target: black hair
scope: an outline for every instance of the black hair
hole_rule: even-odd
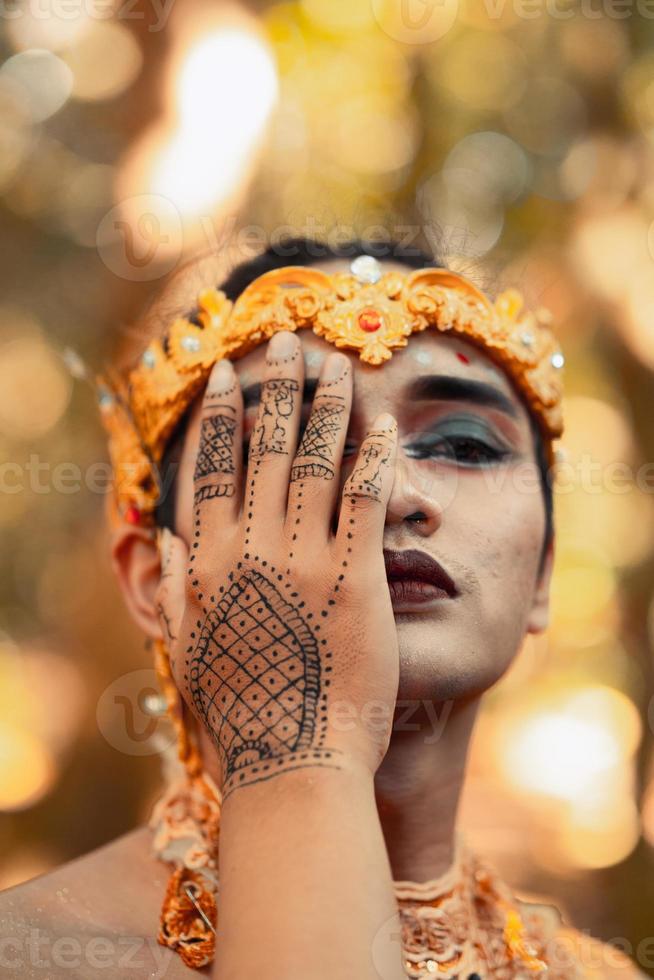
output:
[[[336,245],[305,238],[287,238],[272,245],[258,255],[237,265],[219,287],[230,300],[235,300],[251,282],[264,273],[290,265],[309,266],[334,259],[369,255],[379,259],[391,259],[413,269],[433,267],[446,267],[437,258],[413,246],[403,246],[391,240],[370,241],[352,240]],[[155,518],[158,526],[173,529],[175,521],[176,483],[174,477],[178,468],[189,415],[188,410],[169,443],[162,461],[161,472],[163,485],[166,489],[156,509]],[[539,473],[545,512],[545,531],[540,560],[541,568],[553,534],[553,497],[550,470],[542,431],[532,413],[528,412],[536,462]]]

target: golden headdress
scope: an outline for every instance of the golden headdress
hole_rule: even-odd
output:
[[[358,351],[362,362],[380,366],[398,349],[405,347],[411,334],[433,327],[444,333],[449,332],[477,344],[509,375],[541,428],[550,462],[554,462],[553,440],[562,434],[562,378],[563,356],[545,311],[526,312],[521,294],[513,289],[501,293],[494,302],[460,274],[438,268],[421,269],[406,274],[387,272],[369,255],[353,260],[350,272],[329,275],[315,268],[290,266],[259,275],[232,304],[223,292],[211,287],[200,292],[197,313],[191,318],[176,318],[163,337],[152,341],[127,379],[111,384],[101,378],[99,401],[110,444],[117,515],[134,522],[151,523],[160,491],[159,466],[169,438],[194,398],[202,389],[215,362],[221,358],[238,359],[278,331],[307,328],[337,347]]]

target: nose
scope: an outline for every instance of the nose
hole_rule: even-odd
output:
[[[411,477],[405,460],[398,456],[396,467],[396,474],[387,510],[386,521],[386,526],[394,526],[404,523],[411,526],[419,535],[427,537],[434,533],[441,525],[443,511],[437,501],[418,487]]]

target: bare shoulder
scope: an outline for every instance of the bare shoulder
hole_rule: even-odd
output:
[[[186,969],[176,955],[157,943],[158,917],[168,877],[168,869],[151,854],[151,831],[143,826],[90,853],[24,884],[0,893],[0,976],[6,977],[50,979],[93,976],[97,972],[115,978],[170,978],[198,976],[197,972]]]

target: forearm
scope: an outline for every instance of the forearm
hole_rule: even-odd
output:
[[[236,790],[224,802],[220,843],[220,895],[214,980],[235,980],[247,976],[260,976],[270,980],[353,980],[404,977],[399,942],[400,927],[387,854],[375,803],[372,774],[345,763],[341,769],[305,768]]]

